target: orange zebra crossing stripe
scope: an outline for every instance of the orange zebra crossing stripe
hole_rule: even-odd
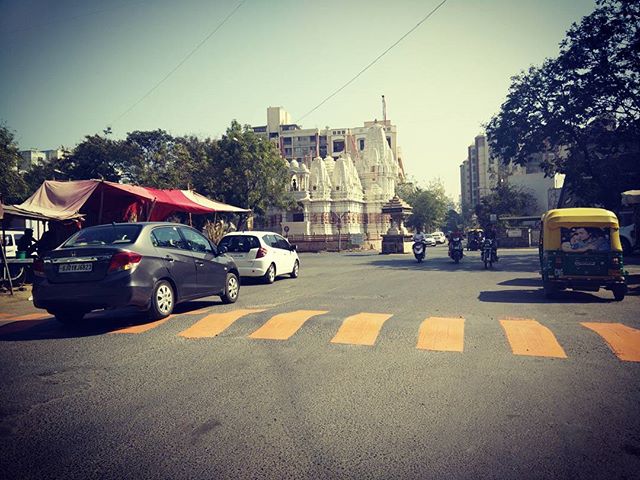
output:
[[[163,324],[170,319],[176,315],[170,315],[159,320],[143,324],[130,326],[115,330],[109,333],[118,334],[138,334],[146,332]]]
[[[500,320],[502,326],[512,349],[513,354],[517,355],[559,358],[567,358],[566,354],[551,331],[546,327],[534,320],[530,319],[517,319],[509,318]]]
[[[365,345],[373,346],[385,321],[393,315],[389,314],[369,313],[360,313],[349,317],[344,320],[340,328],[330,343],[346,344]]]
[[[217,336],[229,327],[237,320],[242,317],[250,314],[263,312],[265,309],[240,309],[225,313],[211,314],[203,318],[187,329],[179,333],[179,336],[187,338],[208,338]]]
[[[299,330],[307,320],[315,316],[328,313],[327,311],[307,310],[299,310],[293,312],[285,313],[274,316],[261,327],[250,335],[249,338],[258,339],[281,340],[287,340]]]
[[[464,324],[465,320],[462,318],[453,318],[429,317],[420,325],[417,347],[415,348],[420,349],[436,351],[445,351],[462,352],[464,345]]]
[[[592,330],[602,337],[616,356],[623,361],[640,362],[640,330],[632,328],[620,323],[596,323],[586,322],[580,324]]]

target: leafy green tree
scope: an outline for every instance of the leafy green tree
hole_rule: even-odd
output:
[[[27,193],[27,186],[22,177],[18,172],[18,168],[21,158],[19,154],[19,149],[15,141],[14,133],[4,124],[0,124],[0,195],[2,198],[2,202],[8,204],[19,203],[24,200]]]
[[[60,175],[70,180],[102,179],[118,183],[123,177],[126,155],[126,146],[123,141],[114,140],[98,135],[87,135],[84,140],[74,148],[72,152],[59,163]]]
[[[211,169],[211,181],[216,182],[215,189],[226,202],[240,207],[252,209],[258,215],[265,214],[269,207],[288,208],[293,206],[293,201],[288,190],[288,168],[286,162],[280,155],[275,145],[271,142],[256,135],[249,126],[242,127],[235,119],[217,144],[218,152]]]
[[[410,186],[405,189],[401,188],[399,193],[405,195],[404,200],[413,207],[413,211],[405,223],[408,226],[416,230],[420,229],[428,232],[432,231],[440,227],[446,216],[450,200],[446,195],[444,185],[439,181],[433,181],[425,188],[418,186]]]
[[[548,175],[558,172],[567,174],[567,186],[582,205],[599,204],[614,209],[620,205],[620,192],[640,185],[640,60],[640,3],[627,0],[597,0],[596,10],[571,27],[560,46],[560,55],[513,77],[507,98],[500,111],[487,125],[487,133],[493,152],[506,164],[513,162],[524,166],[535,154],[544,154],[543,168]]]
[[[163,130],[159,129],[154,131],[135,131],[128,134],[123,146],[126,160],[124,167],[126,180],[136,184],[158,188],[171,189],[185,189],[190,186],[194,175],[194,163],[188,148],[184,142],[179,141]]]
[[[455,209],[451,208],[447,211],[442,229],[444,232],[453,231],[464,226],[464,222],[463,218]]]
[[[512,215],[525,216],[534,214],[537,207],[535,197],[531,194],[520,187],[512,186],[505,182],[500,184],[488,195],[482,198],[480,203],[476,208],[476,214],[480,225],[484,227],[490,223],[490,215],[494,214],[498,216],[505,215]]]

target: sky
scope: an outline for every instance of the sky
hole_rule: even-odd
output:
[[[62,145],[68,148],[111,125],[114,138],[124,138],[129,131],[163,129],[172,134],[219,138],[235,118],[242,124],[265,125],[267,106],[283,106],[303,128],[360,127],[364,121],[382,118],[381,94],[387,99],[387,117],[397,126],[406,174],[423,186],[435,179],[443,181],[448,195],[457,201],[460,193],[459,166],[466,157],[468,147],[505,100],[511,76],[558,53],[558,45],[571,25],[595,9],[594,0],[449,0],[415,30],[342,91],[310,114],[306,115],[414,27],[443,0],[244,0],[48,1],[26,0],[0,0],[0,121],[14,131],[19,148],[53,149]],[[181,66],[149,94],[149,92],[182,62]],[[211,36],[194,54],[188,56],[207,36]],[[215,32],[217,26],[235,10],[234,14]]]

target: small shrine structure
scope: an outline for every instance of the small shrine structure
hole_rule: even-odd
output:
[[[386,234],[382,235],[382,254],[401,253],[406,253],[411,251],[412,237],[408,232],[404,225],[404,221],[412,212],[412,207],[396,195],[391,200],[382,207],[382,213],[389,215],[391,219],[390,226]]]

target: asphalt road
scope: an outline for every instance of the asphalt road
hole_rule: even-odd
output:
[[[0,470],[3,478],[119,479],[124,478],[602,478],[640,478],[640,361],[633,361],[640,350],[640,289],[636,284],[623,302],[613,302],[611,292],[588,293],[566,292],[556,301],[545,300],[538,281],[536,250],[504,251],[494,271],[484,271],[476,251],[456,266],[446,258],[446,247],[429,248],[427,261],[418,265],[411,256],[352,253],[303,254],[299,279],[281,278],[273,286],[250,282],[242,287],[239,302],[229,307],[213,298],[180,306],[179,313],[163,323],[145,324],[141,318],[129,315],[97,314],[81,329],[68,329],[49,319],[34,319],[0,326]],[[600,327],[614,329],[608,345]]]

